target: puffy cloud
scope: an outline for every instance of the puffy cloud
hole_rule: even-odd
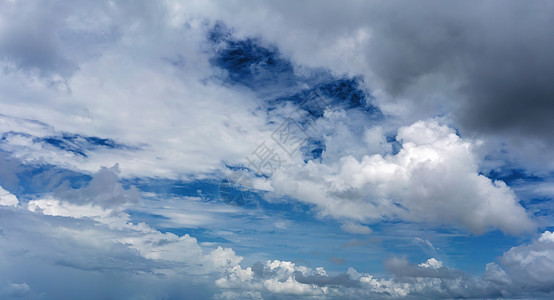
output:
[[[543,233],[542,233],[538,240],[540,242],[554,242],[554,232],[546,231]]]
[[[273,261],[268,261],[264,264],[258,263],[245,269],[239,266],[234,267],[225,277],[220,278],[216,281],[216,285],[223,288],[238,288],[250,290],[260,290],[277,294],[304,296],[322,295],[325,294],[325,289],[316,285],[303,283],[299,282],[295,279],[295,275],[301,274],[303,275],[319,274],[313,270],[303,266],[298,266],[291,262],[275,260]]]
[[[508,277],[511,278],[513,289],[531,290],[541,290],[547,292],[554,292],[554,242],[553,233],[549,231],[545,231],[540,237],[531,244],[514,247],[502,255],[499,260]]]
[[[258,263],[245,269],[238,266],[216,281],[217,285],[223,288],[231,288],[261,292],[262,294],[275,293],[284,296],[292,295],[297,296],[308,296],[325,299],[364,298],[369,297],[377,299],[404,298],[408,296],[422,296],[432,298],[464,297],[483,293],[481,289],[475,293],[472,289],[480,288],[476,282],[467,275],[462,272],[438,266],[442,263],[432,258],[422,264],[432,264],[432,267],[414,265],[402,259],[392,259],[386,263],[393,268],[394,277],[388,278],[379,277],[366,273],[360,273],[351,267],[346,272],[331,276],[321,267],[314,269],[284,261],[268,261],[264,264]]]
[[[102,167],[97,173],[93,174],[90,182],[84,187],[77,189],[68,188],[67,185],[58,187],[54,193],[54,197],[73,203],[84,204],[91,204],[106,207],[112,207],[117,206],[122,207],[126,207],[139,201],[140,194],[137,188],[133,186],[126,189],[119,182],[119,176],[120,172],[118,164],[110,168]]]
[[[0,185],[0,205],[5,206],[17,206],[19,202],[16,196],[7,191],[2,187]]]
[[[373,222],[383,219],[399,219],[440,225],[444,224],[466,228],[474,232],[481,233],[492,228],[498,228],[505,232],[516,234],[531,230],[534,226],[523,208],[518,203],[514,192],[502,182],[492,180],[479,174],[477,157],[472,153],[473,141],[460,138],[453,129],[439,124],[435,121],[420,121],[409,126],[400,128],[396,139],[401,142],[402,148],[396,155],[365,155],[359,160],[351,156],[342,157],[337,162],[324,164],[311,161],[304,165],[280,169],[272,178],[272,185],[276,191],[316,205],[321,214],[364,222]]]
[[[442,262],[435,259],[436,258],[431,258],[426,261],[426,262],[419,264],[420,268],[421,267],[436,269],[440,269],[442,266]]]

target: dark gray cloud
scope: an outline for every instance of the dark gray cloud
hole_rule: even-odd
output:
[[[414,101],[425,102],[430,95],[438,91],[443,96],[435,99],[435,106],[445,106],[453,111],[456,120],[467,132],[488,133],[509,132],[554,140],[554,133],[551,129],[554,125],[554,86],[552,82],[554,75],[554,17],[554,3],[538,1],[505,1],[457,2],[429,1],[423,2],[395,1],[376,6],[377,11],[372,13],[372,36],[367,57],[371,68],[383,82],[386,91],[394,96],[401,96]],[[420,95],[413,95],[418,90],[423,91]],[[454,84],[446,88],[444,82]],[[453,91],[458,97],[450,97]]]
[[[35,73],[45,77],[59,76],[66,79],[72,76],[79,68],[83,62],[99,56],[105,49],[107,45],[117,42],[130,26],[145,27],[143,32],[147,32],[151,28],[155,28],[158,21],[164,14],[163,5],[146,1],[123,2],[99,1],[92,2],[82,1],[30,2],[16,1],[1,1],[2,9],[0,16],[4,21],[0,30],[0,60],[5,59],[17,69]],[[13,71],[7,68],[3,71]]]
[[[300,271],[295,271],[294,276],[297,282],[305,284],[314,284],[318,286],[331,286],[354,287],[360,287],[360,282],[355,280],[351,279],[349,275],[345,273],[334,276],[310,275],[303,275]]]
[[[63,54],[62,49],[62,44],[58,37],[61,28],[62,18],[55,18],[62,16],[67,9],[63,5],[51,3],[42,5],[39,7],[25,6],[25,15],[18,15],[16,19],[14,15],[10,14],[11,9],[6,9],[4,17],[11,21],[8,30],[0,31],[0,38],[1,42],[0,51],[1,57],[11,59],[20,68],[27,70],[37,68],[44,74],[52,72],[65,75],[72,72],[76,69],[76,65]],[[17,6],[24,6],[24,4],[20,4]]]

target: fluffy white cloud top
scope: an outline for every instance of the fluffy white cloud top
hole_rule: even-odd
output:
[[[322,215],[365,222],[374,222],[385,219],[397,219],[441,225],[455,225],[477,233],[482,233],[492,228],[497,228],[507,233],[518,234],[532,230],[534,226],[512,190],[501,181],[492,180],[479,173],[478,161],[472,151],[474,142],[459,137],[454,130],[435,121],[420,121],[398,130],[397,140],[402,144],[402,149],[396,154],[381,154],[365,155],[359,160],[350,155],[342,157],[335,162],[325,164],[311,161],[304,165],[281,169],[270,179],[275,191],[316,205]]]
[[[0,185],[0,205],[5,206],[17,206],[19,202],[16,196],[7,191],[2,187]]]

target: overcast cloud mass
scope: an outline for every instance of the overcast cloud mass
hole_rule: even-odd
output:
[[[545,1],[179,1],[56,1],[0,0],[0,299],[550,299],[554,297],[554,23],[554,2]]]

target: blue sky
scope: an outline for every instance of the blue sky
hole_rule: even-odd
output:
[[[0,299],[353,299],[552,298],[554,291],[554,174],[553,135],[554,91],[549,80],[554,69],[553,6],[545,2],[485,1],[479,3],[423,1],[314,2],[134,1],[65,1],[49,2],[0,0]]]

